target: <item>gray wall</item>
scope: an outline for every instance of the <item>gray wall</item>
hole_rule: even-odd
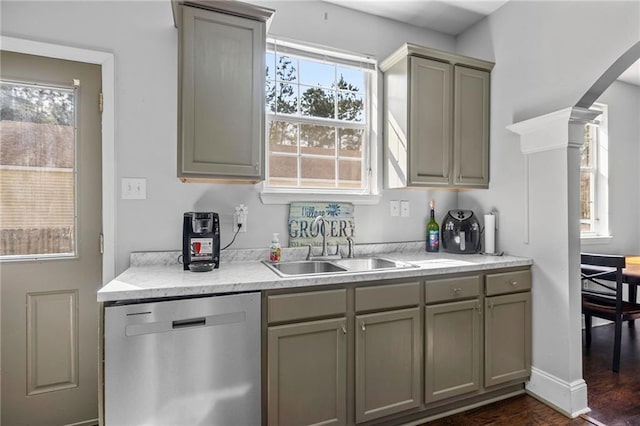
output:
[[[596,102],[608,104],[609,166],[609,224],[612,240],[605,244],[590,244],[582,243],[581,250],[587,252],[618,254],[629,254],[640,253],[640,222],[638,213],[640,206],[640,170],[638,163],[640,156],[640,87],[623,82],[616,81],[604,92]]]
[[[459,37],[457,45],[458,52],[495,61],[496,65],[492,73],[491,144],[491,182],[489,191],[469,191],[459,195],[459,207],[480,210],[496,207],[500,212],[500,229],[498,233],[498,247],[511,253],[533,256],[532,327],[532,379],[528,386],[537,385],[535,392],[540,396],[540,391],[556,405],[571,412],[586,408],[586,396],[583,392],[579,319],[579,239],[576,224],[569,223],[570,203],[577,205],[578,180],[572,178],[574,159],[568,149],[531,154],[530,199],[541,201],[529,207],[532,216],[529,243],[524,240],[523,160],[517,135],[506,130],[507,125],[573,106],[612,63],[638,41],[640,34],[640,2],[575,1],[533,2],[511,1]],[[568,129],[563,136],[566,145]]]
[[[116,269],[118,273],[128,268],[130,251],[177,250],[181,247],[181,218],[183,212],[196,209],[218,211],[221,215],[223,244],[231,240],[233,208],[242,202],[249,207],[248,233],[238,235],[234,248],[268,247],[273,231],[285,236],[289,205],[263,205],[259,199],[260,185],[183,184],[176,178],[177,64],[177,36],[169,1],[45,2],[1,1],[1,30],[4,35],[112,52],[115,56],[116,186],[119,198],[120,179],[124,177],[147,177],[147,200],[115,200],[116,230]],[[263,3],[277,10],[271,29],[272,33],[303,41],[374,55],[380,60],[407,41],[447,50],[455,50],[455,38],[320,2],[300,2],[269,2]],[[435,197],[439,215],[457,206],[457,192],[392,190],[384,191],[379,205],[358,205],[355,209],[357,231],[356,242],[410,241],[424,238],[428,201]],[[390,218],[389,200],[410,200],[412,215],[408,218]],[[382,134],[382,116],[379,112],[377,134]]]
[[[529,247],[523,243],[522,158],[518,137],[506,129],[507,125],[574,105],[611,64],[640,38],[640,2],[577,1],[560,1],[546,2],[519,1],[508,3],[457,38],[457,52],[497,62],[492,72],[491,137],[491,180],[489,191],[470,191],[459,194],[460,207],[483,211],[496,207],[500,212],[500,229],[497,234],[499,248],[514,254],[526,255]],[[553,220],[553,206],[549,206],[549,220]],[[598,31],[589,31],[595,25]]]

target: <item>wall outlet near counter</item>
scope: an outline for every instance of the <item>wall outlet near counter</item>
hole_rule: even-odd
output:
[[[234,234],[237,231],[243,233],[247,233],[247,225],[248,207],[243,204],[239,204],[241,205],[236,206],[233,215],[233,230]],[[240,229],[238,230],[238,225],[241,225]]]
[[[396,217],[400,216],[400,202],[397,200],[394,200],[390,201],[390,216],[392,217]]]
[[[409,217],[410,215],[410,202],[407,200],[401,200],[400,203],[400,216],[403,217]]]

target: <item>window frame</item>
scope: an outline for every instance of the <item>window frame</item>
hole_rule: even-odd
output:
[[[611,239],[609,224],[609,199],[608,195],[609,189],[608,174],[609,166],[608,149],[609,145],[608,136],[608,105],[597,103],[592,105],[590,109],[602,112],[602,115],[593,123],[589,123],[585,126],[589,126],[594,129],[594,133],[591,150],[592,159],[592,163],[590,167],[584,167],[580,164],[580,173],[587,172],[591,174],[590,190],[591,196],[591,206],[592,220],[587,220],[580,218],[580,224],[586,223],[590,223],[591,227],[590,231],[581,231],[580,235],[582,243],[608,243]]]
[[[45,253],[0,255],[0,263],[5,262],[30,262],[46,260],[56,260],[75,259],[79,258],[78,235],[78,195],[79,190],[78,171],[79,166],[78,149],[79,96],[79,82],[77,85],[75,79],[73,85],[67,85],[44,83],[32,81],[7,78],[0,81],[3,84],[19,85],[42,89],[48,89],[65,91],[73,93],[73,121],[72,125],[73,129],[73,168],[55,168],[36,166],[0,166],[2,168],[9,170],[47,171],[52,170],[67,173],[72,173],[73,191],[73,237],[72,241],[73,247],[73,252]]]
[[[311,194],[316,201],[351,201],[357,204],[376,204],[380,197],[378,192],[376,156],[378,142],[376,137],[378,133],[375,128],[377,112],[373,99],[377,99],[377,63],[372,57],[320,46],[280,39],[267,38],[267,54],[289,56],[304,60],[318,61],[322,59],[337,67],[354,67],[353,63],[367,64],[362,69],[364,76],[364,91],[363,95],[364,113],[362,122],[340,120],[336,117],[332,118],[314,117],[274,112],[267,109],[265,100],[265,180],[262,184],[260,196],[264,204],[284,204],[293,201],[307,201]],[[274,120],[278,120],[297,125],[309,124],[330,126],[336,128],[354,128],[363,130],[361,172],[363,188],[313,187],[273,186],[268,184],[269,176],[270,151],[269,140],[269,123]],[[314,156],[300,153],[300,132],[297,132],[297,153],[286,154],[282,156],[296,157],[299,166],[303,157],[310,158]],[[337,164],[340,160],[339,149],[339,136],[336,130],[333,156],[324,158],[332,158]],[[298,68],[298,76],[294,86],[300,87],[305,86],[300,81]],[[301,95],[297,92],[298,112],[300,109]],[[298,167],[298,185],[301,179],[299,167]],[[274,82],[278,84],[277,76],[274,76]],[[336,174],[336,182],[340,177]],[[277,47],[284,47],[280,51]],[[340,92],[336,90],[336,95]]]

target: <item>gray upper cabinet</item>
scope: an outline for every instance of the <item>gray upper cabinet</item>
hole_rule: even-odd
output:
[[[259,181],[264,179],[264,69],[266,23],[264,9],[260,9],[258,15],[249,17],[236,16],[221,11],[200,8],[234,5],[239,2],[199,2],[174,5],[179,36],[178,176],[184,180],[195,178],[248,181]],[[246,12],[247,16],[253,11],[247,7],[241,11],[228,11],[237,14]]]
[[[490,76],[489,72],[460,66],[454,66],[454,114],[453,147],[454,159],[453,182],[454,186],[477,187],[487,187],[489,182],[489,90]]]
[[[380,67],[384,71],[385,131],[385,179],[387,188],[416,187],[438,187],[487,188],[489,181],[489,143],[490,73],[493,63],[411,44],[406,44],[383,62]]]

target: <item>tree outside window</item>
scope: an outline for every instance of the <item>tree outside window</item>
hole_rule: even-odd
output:
[[[366,191],[368,184],[368,152],[367,148],[368,124],[367,116],[368,74],[366,70],[350,67],[326,58],[322,61],[298,55],[277,53],[277,48],[268,52],[266,58],[266,91],[268,172],[267,187],[280,188],[354,190]]]

